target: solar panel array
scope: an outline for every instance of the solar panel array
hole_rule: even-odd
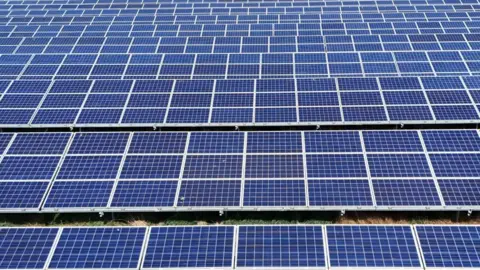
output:
[[[3,153],[0,157],[0,211],[8,212],[41,211],[49,212],[130,211],[272,210],[310,209],[315,210],[377,209],[390,210],[414,209],[421,210],[465,210],[480,209],[480,133],[475,130],[446,130],[402,131],[393,131],[219,132],[181,132],[3,133],[0,137],[0,145]]]
[[[278,268],[301,269],[311,268],[320,269],[420,269],[441,268],[445,269],[478,268],[480,264],[479,247],[480,231],[479,226],[403,225],[249,225],[245,226],[175,226],[153,227],[75,227],[53,228],[0,228],[0,264],[3,269],[232,269],[271,269]]]
[[[211,0],[157,1],[39,0],[8,0],[0,5],[0,127],[30,127],[193,126],[316,125],[430,123],[480,123],[480,5],[477,0],[408,0],[334,1],[316,0],[306,1],[260,0],[225,1]]]

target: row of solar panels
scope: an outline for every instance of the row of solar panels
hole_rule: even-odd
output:
[[[228,209],[233,210],[301,209],[319,210],[364,209],[368,210],[393,209],[446,210],[476,209],[480,207],[480,138],[477,130],[445,130],[439,131],[291,132],[280,132],[128,133],[33,133],[1,134],[3,155],[0,164],[0,211],[12,212],[37,211],[51,212],[100,211],[190,211]]]
[[[0,228],[0,268],[5,269],[235,269],[303,269],[307,268],[322,269],[455,269],[463,268],[478,269],[480,265],[480,226],[444,226],[370,225],[366,226],[350,225],[301,225],[297,226],[279,225],[277,226],[216,226],[120,227]]]
[[[154,3],[132,3],[126,2],[123,4],[119,3],[101,4],[94,2],[90,4],[80,4],[81,1],[60,1],[55,4],[47,4],[40,1],[33,2],[27,6],[24,4],[22,5],[17,2],[4,3],[0,5],[0,10],[20,10],[23,8],[27,8],[31,10],[43,10],[47,8],[53,8],[73,10],[86,9],[106,9],[110,10],[121,9],[121,10],[138,9],[143,10],[169,8],[212,8],[233,7],[237,8],[242,7],[308,7],[321,6],[325,7],[338,6],[370,6],[426,5],[453,4],[457,5],[468,4],[479,4],[477,0],[452,1],[434,0],[399,0],[395,1],[381,0],[357,1],[351,0],[345,1],[257,1],[239,1],[241,2],[206,1],[202,3],[198,3],[185,1],[181,2],[163,1],[150,1]],[[148,11],[141,11],[147,14]]]
[[[156,11],[159,14],[176,14],[180,15],[203,14],[214,14],[218,15],[223,14],[262,14],[269,15],[290,13],[288,14],[308,14],[336,12],[349,13],[356,13],[360,12],[365,13],[389,12],[393,13],[398,12],[436,11],[451,11],[474,10],[478,10],[480,5],[445,5],[432,5],[428,7],[424,6],[408,5],[375,6],[355,7],[357,6],[345,7],[298,7],[286,8],[282,7],[274,8],[251,7],[239,8],[182,8],[160,9]],[[25,7],[24,8],[20,8],[20,10],[26,10],[29,8]],[[52,7],[53,11],[58,8]],[[60,16],[62,13],[60,10]]]
[[[104,126],[191,126],[278,125],[284,123],[290,125],[328,125],[368,123],[376,124],[409,123],[479,123],[480,115],[478,104],[480,96],[478,77],[394,77],[390,78],[356,78],[284,80],[143,80],[134,81],[128,80],[96,80],[54,81],[3,81],[3,90],[7,92],[0,97],[0,122],[3,127],[23,126],[27,127]],[[106,66],[115,70],[118,66]],[[82,67],[71,65],[75,68]]]
[[[264,54],[219,54],[215,55],[195,54],[156,54],[140,55],[112,54],[86,55],[78,56],[58,54],[45,55],[41,54],[27,55],[4,55],[0,56],[0,64],[5,65],[58,65],[63,64],[67,65],[92,64],[100,65],[115,64],[143,65],[154,64],[172,65],[179,64],[226,64],[232,65],[251,64],[315,64],[338,63],[372,63],[433,62],[449,61],[449,63],[463,61],[463,58],[468,62],[480,61],[480,51],[468,51],[456,50],[454,51],[420,52],[375,52],[371,53],[367,52],[353,53],[286,53]]]

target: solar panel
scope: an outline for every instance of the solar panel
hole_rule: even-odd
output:
[[[425,262],[425,268],[476,268],[480,266],[479,238],[480,232],[478,226],[419,226],[415,226],[418,237],[422,255]]]
[[[17,134],[14,141],[9,149],[8,154],[13,155],[59,155],[63,154],[65,148],[70,138],[71,134],[67,133],[35,133],[31,134]]]
[[[1,181],[0,184],[0,210],[9,209],[37,209],[39,208],[43,198],[47,191],[49,182],[45,181],[33,181],[23,182],[15,181],[11,182]]]
[[[239,226],[236,264],[236,268],[265,268],[294,267],[299,268],[303,267],[326,268],[326,263],[325,254],[323,246],[323,230],[322,226]]]
[[[337,226],[327,226],[328,251],[329,257],[330,267],[341,267],[345,268],[350,267],[385,267],[418,268],[422,268],[418,252],[416,248],[413,232],[410,226],[348,226],[341,225]]]
[[[234,226],[191,226],[189,227],[152,227],[150,233],[146,249],[142,269],[175,268],[232,268],[234,255]]]
[[[432,180],[410,180],[404,179],[400,180],[396,179],[394,180],[374,180],[373,183],[374,192],[377,205],[386,206],[403,206],[426,205],[424,206],[433,205],[441,205],[440,199],[434,183]]]
[[[306,204],[305,197],[305,184],[304,180],[287,180],[284,179],[280,180],[248,180],[245,182],[243,206],[280,206],[284,207],[289,206],[303,206]]]
[[[129,137],[129,133],[79,133],[75,135],[72,144],[69,149],[69,154],[123,154]]]
[[[63,228],[62,233],[48,268],[55,269],[122,269],[137,269],[140,264],[140,258],[144,239],[146,232],[146,227],[91,227],[83,228],[80,227],[76,228]]]
[[[111,207],[130,207],[134,208],[141,207],[160,207],[173,206],[178,183],[175,181],[142,180],[138,181],[123,180],[118,182],[111,205]]]
[[[211,207],[218,206],[223,207],[236,206],[240,206],[241,186],[241,180],[189,180],[187,181],[182,181],[177,206],[180,207],[186,206],[191,207]]]
[[[330,179],[320,180],[309,179],[308,182],[309,206],[371,206],[373,203],[368,180],[334,180]]]
[[[0,269],[44,269],[46,266],[47,259],[54,244],[55,239],[59,230],[58,228],[0,228],[0,254]]]
[[[51,189],[44,205],[44,208],[86,208],[105,207],[107,206],[111,191],[115,182],[111,181],[55,181]]]

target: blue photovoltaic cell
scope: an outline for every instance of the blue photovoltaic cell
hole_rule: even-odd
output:
[[[447,206],[476,206],[480,205],[480,180],[472,179],[439,179],[438,182],[444,201]]]
[[[476,130],[432,130],[428,131],[422,131],[422,135],[427,149],[430,152],[444,152],[475,151],[480,151],[480,137]]]
[[[326,267],[325,257],[323,243],[322,226],[239,226],[237,258],[237,267],[254,267],[258,268],[269,267],[303,267],[322,268]]]
[[[49,193],[44,208],[77,208],[82,207],[87,208],[102,207],[106,207],[115,181],[55,181],[53,186]]]
[[[415,226],[417,232],[426,268],[465,268],[480,267],[480,227],[474,226]]]
[[[119,168],[122,157],[120,156],[67,156],[64,161],[56,179],[115,179]]]
[[[252,132],[248,134],[247,147],[247,153],[287,153],[294,152],[298,153],[302,152],[301,132]]]
[[[0,164],[0,180],[50,180],[54,174],[58,163],[61,157],[53,156],[7,156],[3,158]]]
[[[430,157],[433,168],[437,177],[480,177],[480,154],[466,154],[430,154]]]
[[[382,206],[420,206],[441,205],[441,203],[433,180],[418,180],[397,179],[393,180],[372,180],[377,205]]]
[[[206,207],[213,206],[220,206],[224,207],[231,206],[239,206],[240,202],[241,184],[240,180],[186,180],[182,182],[177,206],[202,206]]]
[[[161,268],[192,268],[196,267],[209,268],[218,267],[231,268],[233,264],[234,226],[192,226],[188,227],[152,227],[151,229],[142,269]]]
[[[207,133],[203,132],[196,133],[191,133],[189,143],[188,149],[188,153],[243,153],[244,137],[244,133],[220,132],[211,132]]]
[[[367,177],[367,174],[364,159],[362,154],[351,154],[347,155],[333,154],[328,155],[307,155],[307,162],[308,178],[326,178],[345,177],[347,178],[352,177]]]
[[[161,207],[172,206],[173,208],[176,191],[178,185],[178,181],[119,181],[116,187],[114,196],[112,202],[111,207]]]
[[[303,165],[303,159],[301,155],[248,155],[246,163],[246,170],[245,174],[246,178],[267,178],[265,179],[274,178],[299,178],[304,176]]]
[[[330,263],[330,267],[416,267],[420,268],[421,266],[412,231],[410,226],[327,226],[327,234]]]
[[[138,153],[184,153],[187,133],[146,133],[138,132],[140,133],[135,133],[131,142],[128,152],[129,154]]]
[[[63,153],[71,135],[70,133],[34,133],[30,134],[17,134],[14,141],[9,149],[8,154],[20,154],[24,155],[29,154],[39,154],[46,155],[63,154]]]
[[[315,180],[309,179],[308,184],[309,202],[310,206],[371,206],[373,203],[368,180],[333,180],[329,179],[323,180]]]
[[[38,208],[48,187],[49,182],[32,182],[0,182],[0,208],[6,209],[11,208]]]
[[[305,184],[304,180],[285,180],[248,180],[245,182],[244,195],[244,206],[305,206]]]
[[[44,269],[49,253],[53,246],[58,230],[58,228],[2,228],[0,231],[0,269]]]
[[[183,173],[183,178],[192,178],[190,179],[201,178],[203,179],[208,178],[241,178],[242,172],[242,155],[217,155],[213,156],[208,155],[204,156],[188,156],[186,162],[185,167]]]
[[[99,227],[97,228],[64,228],[49,266],[50,269],[110,269],[114,268],[137,269],[139,265],[143,242],[146,231],[146,227]]]
[[[10,141],[13,136],[13,134],[0,134],[0,153],[2,153],[3,154],[8,145]]]
[[[367,131],[362,133],[366,151],[369,152],[423,152],[422,144],[416,131]]]
[[[69,149],[69,154],[123,154],[129,137],[129,133],[77,133],[74,138],[72,144]]]
[[[430,169],[427,161],[424,154],[368,154],[368,160],[370,172],[372,177],[430,177],[431,175]]]
[[[362,152],[362,148],[358,132],[305,132],[305,138],[306,152]]]
[[[180,172],[183,156],[128,156],[126,159],[122,169],[121,178],[126,179],[175,179],[180,176]]]

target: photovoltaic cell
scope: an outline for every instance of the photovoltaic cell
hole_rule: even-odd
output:
[[[106,207],[114,184],[114,181],[55,181],[51,190],[50,191],[44,206],[46,208],[83,208]]]
[[[309,202],[310,206],[370,206],[373,204],[370,190],[368,180],[333,180],[329,179],[323,180],[315,180],[309,179],[308,184]]]
[[[432,130],[428,131],[422,131],[422,134],[427,150],[431,152],[449,152],[472,151],[480,151],[480,137],[476,130]]]
[[[367,152],[423,152],[422,144],[416,131],[367,131],[363,132],[363,136],[365,147]]]
[[[49,266],[50,269],[117,269],[121,268],[128,269],[137,269],[139,265],[144,236],[146,232],[146,227],[94,227],[92,228],[64,228]]]
[[[202,133],[198,132],[199,133],[192,133],[189,142],[188,153],[243,153],[244,133],[217,132]]]
[[[241,186],[241,180],[186,180],[182,182],[177,206],[208,207],[218,206],[222,207],[235,206],[239,206],[240,202]]]
[[[366,178],[367,176],[363,155],[359,154],[342,155],[338,154],[339,155],[307,155],[308,178],[330,178],[343,177],[347,178],[354,177],[362,177]]]
[[[303,177],[303,160],[301,155],[247,155],[246,170],[246,178],[294,178]]]
[[[115,179],[120,165],[121,160],[121,156],[67,156],[64,161],[56,179]]]
[[[362,152],[362,149],[360,139],[358,132],[305,132],[305,144],[307,152]]]
[[[302,152],[301,134],[298,132],[252,132],[248,134],[247,149],[247,153],[291,153],[295,152],[297,153]]]
[[[189,227],[152,227],[142,268],[146,269],[159,268],[223,268],[232,268],[233,262],[234,226],[191,226]]]
[[[129,137],[129,133],[77,133],[74,138],[72,144],[69,149],[69,154],[123,154]]]
[[[328,249],[331,267],[414,267],[421,268],[420,259],[415,244],[414,238],[410,226],[327,226]]]
[[[111,207],[160,207],[173,206],[174,204],[175,196],[178,183],[177,181],[151,181],[143,180],[141,181],[119,181],[112,201]]]
[[[193,179],[198,178],[205,179],[212,178],[241,178],[242,164],[242,155],[207,155],[205,156],[191,156],[187,157],[187,158],[183,174],[183,178],[189,178]]]
[[[53,246],[58,230],[58,228],[0,228],[0,269],[44,269],[48,256]]]
[[[54,156],[7,156],[0,162],[0,180],[50,180],[53,176],[58,164],[60,157]]]
[[[237,259],[236,268],[248,267],[265,268],[286,267],[306,267],[325,268],[326,266],[323,244],[322,226],[239,226]]]
[[[368,156],[368,160],[370,171],[372,177],[427,177],[431,176],[430,168],[424,154],[370,154]]]
[[[174,153],[183,153],[185,149],[185,145],[187,136],[187,133],[143,133],[135,133],[129,148],[129,154],[138,153],[149,153],[153,154],[156,153],[160,154],[163,153],[167,154]]]
[[[306,204],[305,199],[305,185],[304,180],[283,180],[248,180],[245,182],[244,199],[244,206],[303,206]]]
[[[29,182],[0,182],[0,209],[31,208],[39,208],[41,202],[43,197],[47,190],[49,182]]]
[[[14,154],[23,155],[31,154],[42,155],[62,155],[70,137],[70,133],[33,133],[31,134],[17,134],[14,141],[10,147],[8,153],[10,155],[16,155]]]
[[[476,177],[480,176],[480,154],[468,154],[430,154],[431,162],[437,177]]]
[[[441,203],[433,180],[416,180],[396,179],[394,180],[373,180],[373,186],[377,205],[388,206],[409,206],[422,205],[426,206],[433,205],[441,205]]]
[[[173,179],[180,177],[180,172],[182,161],[183,156],[128,156],[126,159],[122,169],[121,178],[124,179]]]
[[[415,226],[417,232],[426,268],[467,268],[480,267],[480,232],[479,227],[475,226]]]
[[[480,180],[472,179],[439,179],[438,182],[444,201],[447,206],[475,206],[480,205]]]

